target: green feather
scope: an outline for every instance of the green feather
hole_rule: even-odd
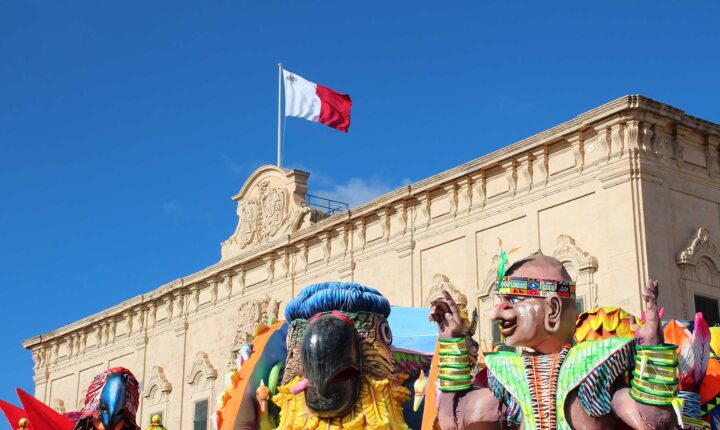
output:
[[[275,395],[280,374],[280,372],[284,366],[284,362],[278,362],[271,370],[268,379],[268,388],[270,392],[271,397]]]
[[[499,258],[497,270],[497,275],[498,281],[502,279],[505,275],[507,262],[508,260],[508,253],[501,249],[499,251]]]

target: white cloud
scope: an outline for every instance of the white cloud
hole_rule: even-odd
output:
[[[410,183],[408,179],[403,180],[400,184],[392,185],[377,179],[366,180],[354,177],[349,179],[347,183],[334,185],[331,189],[323,190],[309,190],[310,194],[346,203],[352,208],[368,202],[373,199]]]

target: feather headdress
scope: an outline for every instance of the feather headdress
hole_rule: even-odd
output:
[[[507,268],[507,264],[509,255],[520,249],[518,248],[513,248],[506,252],[502,247],[502,240],[498,237],[498,243],[499,241],[498,248],[499,248],[498,253],[499,259],[497,269],[497,278],[499,282],[505,275]]]
[[[696,315],[694,323],[694,331],[692,332],[675,320],[671,320],[664,329],[665,342],[677,345],[679,389],[682,391],[689,391],[696,392],[701,385],[702,381],[707,369],[710,355],[710,331],[708,325],[700,311]]]

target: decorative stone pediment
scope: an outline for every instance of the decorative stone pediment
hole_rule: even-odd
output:
[[[185,381],[189,384],[205,385],[210,381],[215,380],[217,376],[217,372],[210,362],[208,356],[205,352],[200,351],[196,355],[192,368]]]
[[[707,228],[701,227],[696,232],[688,245],[677,257],[677,263],[680,265],[689,265],[696,266],[703,257],[711,260],[715,266],[715,270],[720,270],[720,249],[716,243],[711,238],[710,232]]]
[[[228,364],[229,369],[235,369],[238,352],[243,345],[250,343],[254,339],[257,326],[261,322],[267,323],[272,315],[275,320],[279,319],[279,310],[280,302],[268,296],[262,299],[249,300],[241,304],[237,313],[238,323],[235,336],[231,350],[230,358]]]
[[[482,284],[478,287],[480,288],[479,295],[481,298],[490,296],[496,283],[497,277],[497,268],[499,261],[499,255],[495,254],[491,261],[490,268],[486,274]]]
[[[222,260],[228,259],[256,246],[261,245],[298,230],[302,226],[304,219],[311,211],[306,204],[307,182],[309,173],[298,170],[288,170],[268,165],[257,169],[249,178],[238,194],[232,198],[237,202],[238,225],[232,236],[222,244]]]
[[[572,277],[576,280],[579,272],[589,270],[593,272],[596,270],[598,265],[596,257],[589,254],[576,245],[575,239],[570,236],[565,234],[560,234],[556,241],[556,246],[553,252],[553,257],[557,259],[564,264]]]
[[[585,297],[585,303],[586,309],[594,308],[598,306],[598,287],[594,280],[594,275],[598,268],[598,261],[596,257],[586,252],[577,245],[574,238],[565,234],[560,234],[556,240],[556,245],[552,255],[562,263],[572,278],[576,282],[577,290],[577,295],[579,299]]]
[[[426,307],[430,307],[433,300],[443,297],[442,290],[447,291],[461,308],[467,308],[467,297],[462,293],[452,284],[447,276],[441,273],[438,273],[433,276],[433,282],[432,287],[429,292],[423,306]]]
[[[157,366],[153,366],[151,370],[151,374],[147,384],[146,384],[142,394],[151,404],[156,404],[162,401],[166,401],[170,392],[172,391],[172,386],[165,376],[163,367]]]

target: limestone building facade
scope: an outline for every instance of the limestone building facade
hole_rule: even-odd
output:
[[[498,239],[526,254],[539,249],[562,260],[578,284],[578,302],[586,309],[600,305],[617,305],[637,314],[641,309],[641,291],[649,275],[661,281],[661,302],[669,314],[687,319],[700,309],[712,323],[719,322],[720,276],[720,126],[647,98],[633,95],[614,100],[553,128],[452,169],[394,191],[350,210],[331,214],[308,205],[306,172],[263,166],[253,173],[235,197],[239,222],[235,231],[221,246],[220,262],[82,320],[23,342],[33,355],[37,397],[59,410],[78,410],[93,376],[110,367],[121,365],[130,368],[143,383],[139,417],[143,428],[151,415],[160,413],[168,429],[209,429],[216,396],[224,388],[223,378],[238,349],[269,314],[281,315],[286,302],[308,283],[327,280],[355,281],[378,288],[395,305],[423,307],[445,287],[470,308],[478,308],[480,316],[479,338],[491,338],[494,334],[486,315],[493,305],[492,287]]]

